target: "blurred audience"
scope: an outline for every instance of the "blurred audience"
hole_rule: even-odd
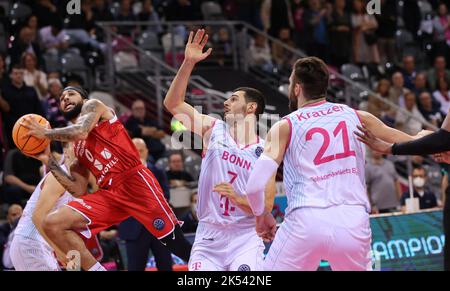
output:
[[[436,86],[436,91],[433,92],[433,96],[435,100],[437,100],[440,104],[440,109],[441,113],[445,116],[448,112],[450,108],[450,94],[449,79],[441,78],[440,77],[437,81]]]
[[[433,208],[438,206],[437,201],[436,195],[425,188],[425,185],[427,181],[427,176],[424,167],[414,168],[412,173],[413,185],[413,197],[419,199],[419,205],[420,209],[426,209]],[[409,192],[404,192],[401,197],[400,203],[402,207],[402,211],[405,212],[406,210],[405,204],[407,199],[411,197]]]
[[[35,89],[26,85],[24,81],[24,71],[23,67],[17,64],[11,68],[10,77],[11,81],[2,88],[2,97],[8,105],[7,111],[3,111],[2,115],[5,132],[9,147],[13,148],[15,147],[11,135],[14,124],[22,115],[33,113],[43,116],[44,114],[41,103]]]
[[[352,16],[353,38],[353,52],[354,56],[353,59],[356,64],[369,64],[373,63],[377,64],[380,62],[380,58],[377,43],[377,37],[375,32],[378,27],[377,19],[372,15],[367,14],[365,7],[365,2],[362,0],[353,0],[353,12]]]
[[[151,155],[155,161],[164,156],[166,150],[164,145],[160,140],[165,137],[165,133],[160,127],[155,120],[146,117],[146,111],[145,103],[141,100],[137,100],[132,103],[131,110],[132,114],[126,122],[125,126],[129,133],[131,137],[136,138],[140,138],[144,139],[146,143],[148,148],[151,149]]]
[[[368,195],[370,201],[372,206],[372,213],[389,213],[398,211],[400,197],[402,192],[398,174],[393,163],[390,161],[384,158],[382,154],[371,150],[371,155],[367,162],[365,171]]]
[[[192,176],[187,172],[186,172],[184,168],[183,155],[180,153],[176,152],[169,155],[169,169],[167,172],[167,176],[171,187],[181,187],[185,186],[189,182],[193,182],[194,180]]]
[[[33,192],[41,179],[40,170],[41,162],[35,159],[22,154],[18,149],[12,149],[7,152],[4,164],[4,178],[0,200],[8,204],[19,204],[24,206],[26,202]]]
[[[11,235],[18,221],[22,215],[23,210],[21,206],[17,204],[12,204],[8,209],[7,217],[7,221],[0,225],[0,270],[4,269],[4,268],[8,269],[12,269],[11,263],[9,258],[4,258],[4,255],[9,257],[9,254],[5,254],[8,252],[8,244],[11,240]]]
[[[401,111],[397,111],[396,119],[395,120],[396,124],[396,128],[406,133],[411,135],[415,135],[422,130],[422,124],[425,120],[424,118],[418,109],[416,103],[416,98],[415,94],[411,92],[407,92],[404,97],[405,103],[405,110],[411,115],[408,115]]]
[[[22,67],[24,67],[24,81],[27,86],[34,88],[40,100],[43,100],[47,91],[48,87],[47,80],[47,75],[43,71],[38,69],[38,65],[36,56],[33,53],[25,52],[22,57],[21,62]]]
[[[182,231],[185,233],[195,233],[197,229],[198,223],[197,211],[198,191],[197,189],[196,189],[192,191],[190,201],[190,208],[188,212],[179,219],[184,222],[182,226]]]

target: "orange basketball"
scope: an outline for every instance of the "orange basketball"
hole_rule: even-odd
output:
[[[46,127],[48,123],[45,118],[39,115],[35,114],[27,114],[18,119],[15,124],[13,128],[12,134],[13,140],[18,149],[24,153],[30,155],[35,155],[40,153],[44,151],[49,144],[51,140],[45,138],[41,139],[33,136],[25,137],[28,131],[29,130],[25,127],[20,124],[26,117],[31,117],[40,124]]]

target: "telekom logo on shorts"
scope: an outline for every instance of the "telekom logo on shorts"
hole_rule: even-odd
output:
[[[201,262],[197,262],[193,263],[191,268],[192,268],[193,271],[197,271],[201,269]]]

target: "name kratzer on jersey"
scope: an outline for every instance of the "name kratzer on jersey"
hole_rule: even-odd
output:
[[[300,112],[296,114],[296,115],[300,122],[301,121],[305,121],[312,118],[317,118],[333,114],[335,113],[344,112],[344,108],[345,107],[336,105],[332,107],[331,107],[326,110],[319,110],[311,112]]]

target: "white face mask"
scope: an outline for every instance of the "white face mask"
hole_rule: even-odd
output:
[[[417,177],[413,179],[413,184],[415,187],[422,188],[425,184],[425,179],[420,177]]]

